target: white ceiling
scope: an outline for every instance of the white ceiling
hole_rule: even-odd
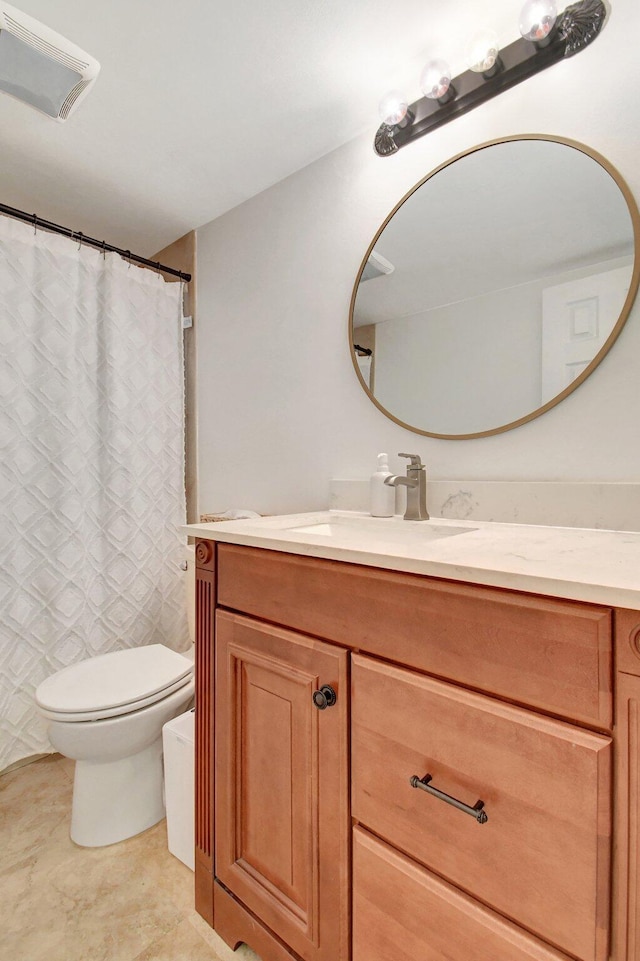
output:
[[[477,0],[213,0],[13,0],[13,5],[68,38],[100,61],[102,69],[93,91],[63,125],[0,93],[0,201],[148,256],[191,229],[209,221],[365,131],[376,132],[378,100],[389,87],[404,86],[410,99],[417,99],[420,65],[432,56],[446,56],[456,74],[465,68],[464,48],[483,10]],[[519,0],[491,0],[492,23],[504,45],[516,39]]]

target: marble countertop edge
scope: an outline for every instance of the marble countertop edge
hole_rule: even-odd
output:
[[[482,521],[464,521],[435,518],[427,524],[441,533],[450,534],[453,527],[456,536],[421,537],[422,522],[405,522],[400,516],[381,520],[359,512],[322,511],[242,520],[187,525],[182,530],[186,535],[229,543],[333,560],[554,597],[640,610],[640,532],[630,532],[511,524]],[[337,533],[329,539],[321,534],[291,530],[291,528],[333,524]]]

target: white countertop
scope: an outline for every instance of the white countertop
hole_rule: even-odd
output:
[[[183,530],[189,536],[406,572],[640,610],[640,532],[629,532],[439,519],[423,522],[407,522],[402,517],[376,518],[357,512],[326,511],[305,514],[273,516],[242,520],[187,525]],[[312,528],[305,532],[291,528]]]

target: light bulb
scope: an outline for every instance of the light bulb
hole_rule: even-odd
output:
[[[408,104],[407,99],[402,93],[397,90],[392,90],[385,95],[381,100],[378,108],[380,117],[383,123],[389,126],[394,126],[402,122],[406,116],[408,111]]]
[[[499,54],[499,46],[497,34],[493,30],[485,28],[474,34],[467,47],[467,63],[471,71],[485,74],[493,70],[498,60]]]
[[[555,23],[557,16],[557,8],[555,0],[527,0],[521,11],[519,25],[521,35],[528,40],[540,44],[546,41]]]
[[[440,100],[445,98],[450,88],[451,80],[451,70],[448,64],[443,60],[439,59],[428,62],[425,66],[421,74],[420,83],[421,88],[425,96],[430,99]]]

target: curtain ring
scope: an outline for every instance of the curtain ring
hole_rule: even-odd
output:
[[[125,252],[128,260],[128,269],[130,269],[131,265],[131,252],[132,251],[128,250]]]
[[[38,219],[37,214],[34,213],[32,216],[33,217],[34,235],[35,236],[37,235],[37,231]]]
[[[83,234],[80,230],[80,232],[78,232],[76,236],[78,237],[79,241],[78,250],[81,250],[83,242]]]
[[[103,260],[106,261],[106,242],[104,239],[102,242],[102,250]]]

